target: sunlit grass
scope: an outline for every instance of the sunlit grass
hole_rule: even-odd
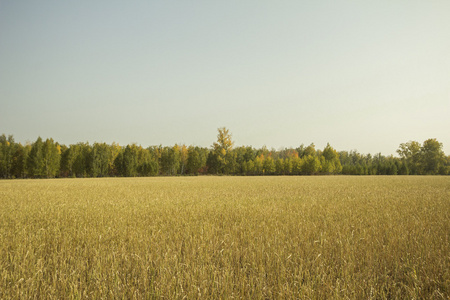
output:
[[[304,298],[323,299],[336,298],[365,299],[425,298],[448,299],[450,290],[450,177],[332,177],[197,177],[165,178],[32,180],[0,181],[0,299],[32,298],[39,299],[161,298],[172,299],[191,298],[214,299]]]

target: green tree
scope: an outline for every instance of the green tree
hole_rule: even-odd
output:
[[[70,177],[76,177],[77,175],[82,176],[85,168],[85,164],[83,160],[82,151],[82,144],[77,144],[75,145],[71,145],[68,147],[62,147],[61,159],[60,166],[61,172],[63,176]]]
[[[304,161],[302,170],[304,174],[313,175],[319,172],[321,166],[318,157],[310,155],[306,155],[308,156],[304,157]]]
[[[4,134],[0,136],[0,177],[7,178],[11,178],[12,175],[11,170],[12,172],[13,162],[13,156],[15,152],[15,144],[14,139],[12,135],[9,135],[7,138]]]
[[[32,144],[31,148],[30,153],[27,160],[27,172],[30,176],[34,178],[42,177],[46,174],[43,174],[44,166],[44,162],[42,150],[43,146],[43,142],[41,137],[38,137],[36,141]]]
[[[441,167],[439,171],[439,174],[442,175],[450,175],[450,155],[448,156],[446,156],[445,159],[444,163]]]
[[[158,164],[152,157],[152,155],[149,149],[144,149],[143,147],[139,146],[137,150],[138,150],[137,154],[138,158],[138,168],[137,168],[139,176],[153,176],[157,175],[159,170],[158,165]]]
[[[273,158],[270,156],[269,156],[265,158],[263,162],[263,173],[266,175],[272,175],[275,173],[276,167],[275,169],[275,164]]]
[[[233,148],[232,150],[228,150],[225,156],[225,162],[223,172],[226,174],[235,174],[237,168],[236,157],[236,153]]]
[[[390,157],[389,158],[387,163],[386,174],[389,175],[397,175],[398,173],[398,166],[394,158],[392,156]]]
[[[55,141],[51,138],[45,141],[42,146],[42,150],[43,168],[41,174],[47,178],[51,178],[56,176],[59,172],[60,166],[60,146],[54,142]]]
[[[200,168],[203,167],[203,163],[199,147],[195,147],[191,146],[188,149],[188,155],[186,169],[187,167],[187,172],[190,174],[198,175],[199,173]]]
[[[291,157],[290,159],[289,157],[284,160],[284,174],[288,175],[292,175],[293,163],[292,165]]]
[[[121,150],[117,155],[115,159],[114,160],[114,169],[115,175],[120,176],[126,176],[123,174],[125,174],[123,158],[123,150]]]
[[[120,174],[116,168],[115,161],[118,156],[122,151],[122,147],[118,144],[114,142],[109,147],[109,153],[108,174],[111,176],[116,176]]]
[[[188,155],[188,148],[184,145],[182,145],[179,149],[180,154],[179,157],[180,161],[179,166],[179,174],[183,175],[185,172],[187,167]]]
[[[233,147],[233,143],[231,134],[227,128],[223,127],[218,129],[217,142],[213,143],[212,151],[211,156],[208,160],[208,167],[211,173],[229,173],[234,170],[235,158],[237,157],[230,153]]]
[[[245,166],[246,171],[246,175],[252,175],[256,174],[254,161],[252,160],[246,162],[246,168]]]
[[[406,162],[402,160],[396,160],[396,163],[398,171],[398,175],[409,175],[409,171],[408,166]]]
[[[322,157],[324,158],[324,162],[322,164],[322,172],[326,174],[338,174],[342,171],[342,167],[341,163],[339,159],[339,153],[327,143],[327,145],[324,149],[322,153]]]
[[[71,150],[73,149],[72,157],[71,157],[73,176],[80,177],[88,177],[89,174],[91,174],[92,166],[90,158],[91,157],[92,147],[87,143],[79,143],[75,145],[71,145]]]
[[[162,172],[167,175],[176,175],[179,168],[180,160],[180,153],[179,148],[176,144],[174,147],[164,147],[161,152],[161,164]]]
[[[284,172],[284,159],[280,158],[277,158],[275,161],[275,174],[280,175],[286,174]]]
[[[421,158],[421,163],[424,174],[428,174],[433,175],[438,174],[441,166],[445,164],[445,155],[442,149],[443,145],[435,139],[427,139],[423,144],[420,150]]]
[[[29,145],[22,146],[22,144],[18,143],[20,144],[16,144],[15,151],[13,155],[13,160],[12,167],[11,171],[14,178],[25,178],[27,177],[26,166],[28,155],[31,148],[31,146]]]
[[[90,172],[92,177],[103,177],[108,175],[109,171],[111,156],[110,146],[105,143],[93,143],[92,150],[89,157],[91,169]]]
[[[253,174],[258,175],[262,175],[263,173],[263,165],[264,157],[261,153],[261,155],[256,157],[253,162],[253,170],[254,170]]]
[[[127,145],[123,153],[123,162],[122,160],[123,166],[122,168],[123,172],[123,176],[130,177],[134,177],[138,175],[138,148],[136,144],[131,144],[133,145]]]
[[[316,151],[314,143],[311,143],[310,145],[303,149],[305,150],[301,151],[303,153],[299,156],[302,158],[306,156],[310,156],[315,157],[316,155]],[[302,146],[299,148],[303,148],[303,144]]]
[[[409,174],[416,175],[422,173],[421,167],[421,146],[419,142],[413,141],[408,141],[410,142],[400,144],[397,152],[406,165]]]
[[[256,154],[253,148],[249,146],[242,146],[240,147],[232,149],[235,156],[234,160],[235,170],[234,169],[235,174],[242,174],[244,175],[248,173],[248,162],[253,160],[256,156]]]
[[[298,175],[302,174],[303,164],[304,164],[304,160],[297,156],[295,156],[290,159],[291,165],[292,166],[291,169],[292,171],[290,172],[294,175]]]

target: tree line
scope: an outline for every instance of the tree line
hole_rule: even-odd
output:
[[[15,142],[13,136],[0,135],[0,178],[108,177],[127,177],[144,176],[218,174],[233,175],[317,175],[334,174],[357,175],[450,175],[450,156],[446,156],[442,150],[443,145],[435,139],[428,139],[421,144],[415,141],[400,144],[397,152],[400,157],[366,154],[361,154],[356,151],[337,151],[328,144],[324,149],[316,149],[314,144],[279,150],[263,148],[257,149],[250,146],[235,147],[228,129],[219,127],[217,140],[210,148],[184,145],[143,147],[136,144],[121,146],[117,144],[95,143],[78,143],[67,146],[59,143],[50,138],[44,140],[39,136],[35,142],[23,145]]]

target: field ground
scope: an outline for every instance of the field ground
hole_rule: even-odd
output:
[[[246,298],[353,299],[448,299],[450,295],[450,177],[375,177],[318,176],[314,177],[202,177],[23,180],[0,181],[0,299],[108,299],[113,298],[136,299],[160,298],[171,299],[192,298],[214,299]]]

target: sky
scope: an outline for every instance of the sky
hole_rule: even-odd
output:
[[[143,146],[184,144],[208,147],[216,140],[218,127],[228,127],[236,144],[279,149],[313,143],[321,150],[328,142],[337,150],[356,150],[362,153],[394,154],[400,143],[435,138],[444,145],[445,154],[450,155],[450,1],[379,0],[375,1],[132,1],[98,0],[94,1],[0,0],[0,134],[12,134],[17,142],[35,141],[37,137],[50,138],[67,145],[82,142],[117,142],[122,145],[137,143]]]

